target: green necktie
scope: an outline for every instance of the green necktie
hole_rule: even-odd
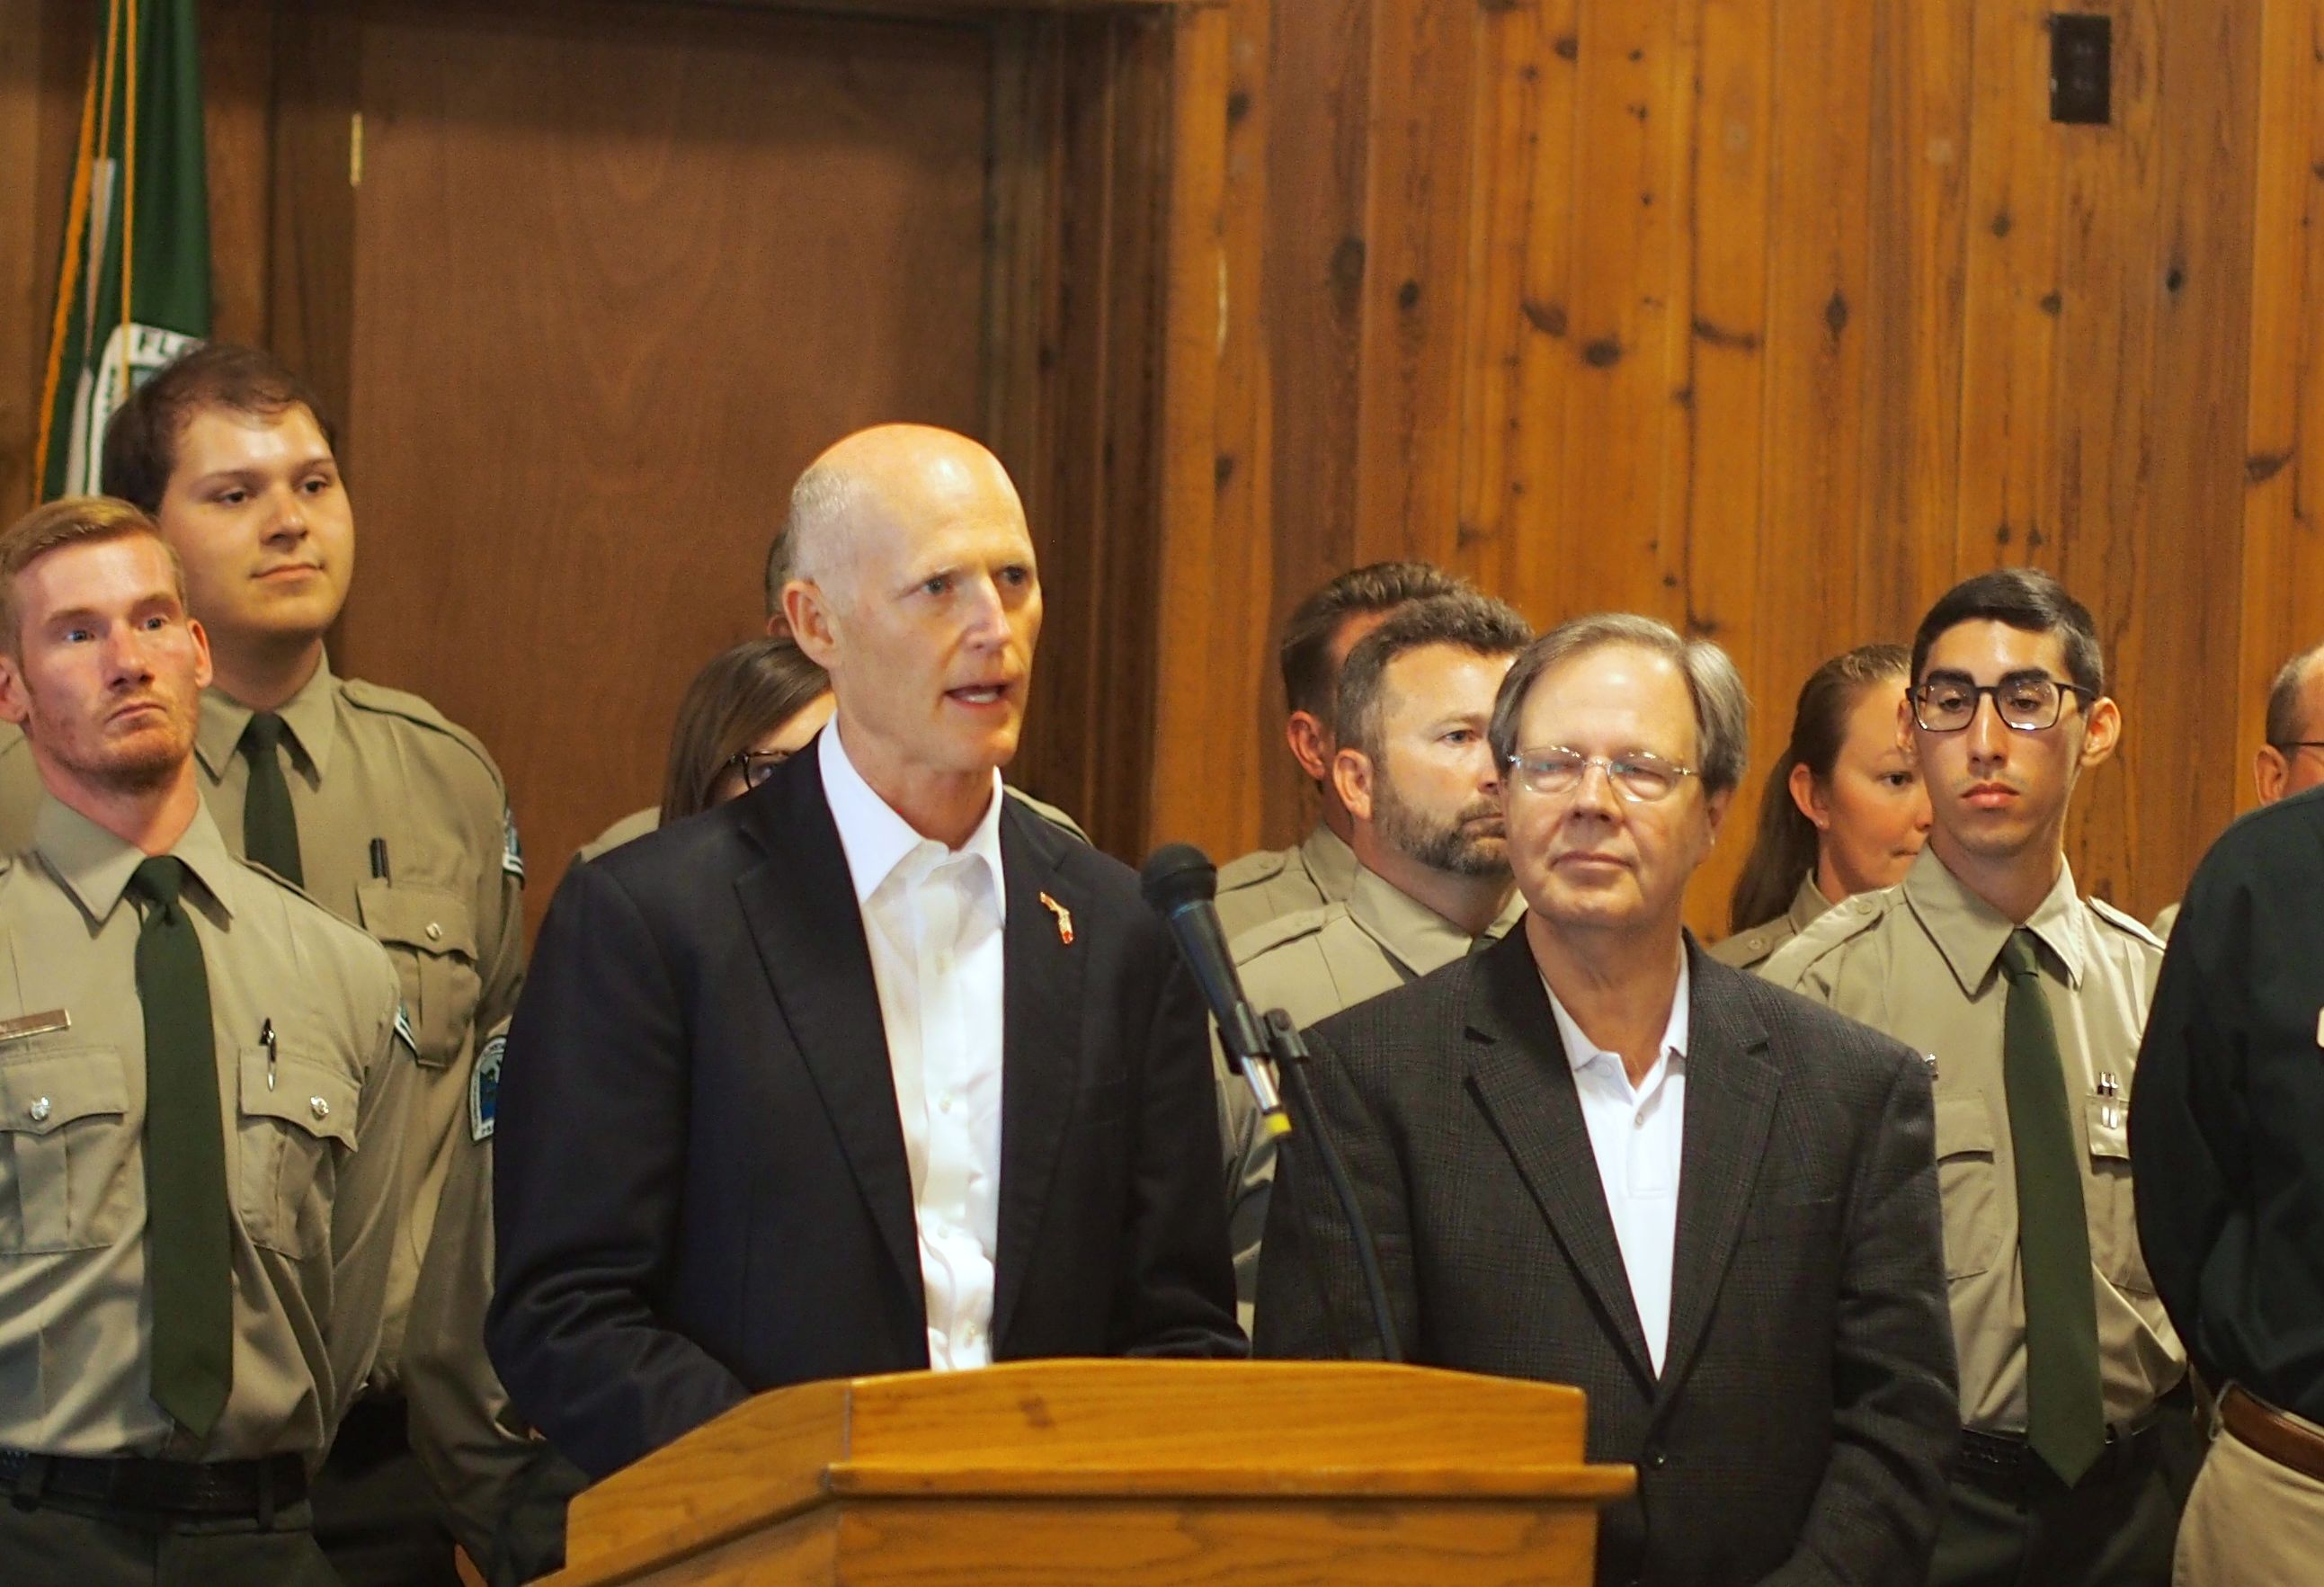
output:
[[[2107,1438],[2099,1370],[2092,1267],[2080,1160],[2057,1036],[2043,991],[2032,934],[2021,928],[2012,933],[2000,958],[2008,983],[2005,1012],[2004,1084],[2014,1151],[2026,1328],[2029,1445],[2070,1487],[2080,1480],[2101,1453]]]
[[[152,1301],[152,1396],[163,1410],[198,1436],[208,1435],[225,1407],[232,1377],[231,1250],[222,1114],[208,986],[201,946],[180,895],[186,872],[174,856],[144,859],[131,880],[130,891],[144,907],[135,957],[135,984],[144,1015],[147,1100],[143,1140]]]
[[[258,712],[250,718],[238,746],[250,767],[244,817],[244,854],[296,885],[304,886],[298,831],[280,752],[286,724],[276,712]]]

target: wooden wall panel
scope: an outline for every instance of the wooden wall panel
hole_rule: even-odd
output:
[[[1425,554],[1472,575],[1543,623],[1613,604],[1655,613],[1729,646],[1759,702],[1756,764],[1779,751],[1798,683],[1823,656],[1869,639],[1904,640],[1932,598],[1966,571],[2027,560],[2060,572],[2100,617],[2131,724],[2123,756],[2085,786],[2070,852],[2086,885],[2144,912],[2169,900],[2242,790],[2257,686],[2315,609],[2317,546],[2296,462],[2311,456],[2315,245],[2300,224],[2314,206],[2316,0],[1340,0],[1294,6],[1275,5],[1266,283],[1278,474],[1270,537],[1276,618],[1329,575],[1375,554]],[[1267,765],[1263,828],[1176,821],[1223,851],[1294,837],[1307,811],[1268,694],[1250,715],[1232,698],[1157,748],[1163,767],[1216,742],[1255,743]],[[2116,27],[2113,125],[2061,127],[2048,119],[2049,14],[2104,9]],[[1698,927],[1715,928],[1753,814],[1749,798],[1690,905]],[[1247,660],[1265,655],[1273,632],[1243,636]],[[2250,362],[2255,314],[2271,342]]]
[[[2257,102],[2260,126],[2253,219],[2252,327],[2245,465],[2246,487],[2242,566],[2240,642],[2235,662],[2237,755],[2234,770],[2239,800],[2250,798],[2246,768],[2263,735],[2263,692],[2285,657],[2324,640],[2324,385],[2317,373],[2324,368],[2324,0],[2268,0],[2263,8]]]

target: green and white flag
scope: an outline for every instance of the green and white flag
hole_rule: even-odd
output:
[[[196,0],[104,0],[105,19],[88,73],[56,301],[37,457],[43,498],[98,492],[104,426],[136,383],[209,335],[211,302],[209,241]]]

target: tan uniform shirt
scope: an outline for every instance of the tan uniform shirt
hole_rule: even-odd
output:
[[[379,946],[284,885],[232,858],[209,813],[200,810],[174,851],[191,874],[182,896],[206,961],[233,1221],[232,1389],[217,1426],[198,1439],[152,1402],[143,1133],[145,1110],[144,1016],[134,982],[140,910],[124,893],[143,854],[57,801],[36,807],[31,853],[0,863],[0,1020],[69,1015],[69,1028],[0,1035],[0,1446],[81,1457],[134,1453],[205,1462],[296,1453],[317,1463],[374,1360],[393,1237],[399,1160],[417,1072],[397,1034],[397,977]]]
[[[498,1530],[533,1462],[544,1453],[502,1393],[476,1342],[482,1338],[493,1277],[494,1244],[491,1209],[493,1117],[506,1021],[488,1035],[482,1057],[490,1094],[480,1093],[483,1130],[456,1142],[437,1223],[415,1289],[404,1350],[403,1383],[411,1407],[411,1444],[442,1494],[456,1538],[475,1561],[490,1560],[498,1547]]]
[[[1960,884],[1930,848],[1923,850],[1900,887],[1853,898],[1809,927],[1763,967],[1766,977],[1895,1037],[1929,1056],[1934,1068],[1935,1130],[1949,1291],[1958,1353],[1963,1424],[1973,1429],[2015,1433],[2026,1427],[2024,1326],[2013,1149],[2002,1078],[2005,983],[1997,962],[2013,924]],[[2078,898],[2070,869],[2062,867],[2056,885],[2025,924],[2043,946],[2039,957],[2073,1105],[2091,1248],[2105,1404],[2111,1422],[2130,1422],[2183,1377],[2185,1354],[2155,1293],[2138,1245],[2126,1133],[2127,1097],[2163,947],[2143,925],[2105,903]]]
[[[1284,1010],[1301,1029],[1445,966],[1502,936],[1524,917],[1524,899],[1513,891],[1507,907],[1483,937],[1474,938],[1368,869],[1358,866],[1347,900],[1302,911],[1245,933],[1229,946],[1254,1010]],[[1264,1134],[1246,1082],[1230,1068],[1213,1031],[1214,1067],[1220,1092],[1240,1309],[1247,1333],[1257,1287],[1259,1253],[1276,1164],[1276,1142]]]
[[[1320,821],[1296,848],[1246,853],[1220,868],[1215,902],[1222,929],[1229,942],[1272,920],[1348,900],[1359,867],[1352,849]]]
[[[1754,970],[1832,907],[1818,887],[1812,872],[1803,879],[1787,911],[1768,921],[1733,935],[1705,950],[1714,960],[1738,969]]]

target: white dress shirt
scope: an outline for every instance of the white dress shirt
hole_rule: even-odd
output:
[[[870,950],[913,1192],[931,1366],[941,1370],[989,1365],[1001,1168],[1005,891],[1000,836],[1001,779],[996,770],[986,815],[958,850],[920,835],[866,783],[849,759],[835,719],[824,733],[818,759],[822,782],[852,876]]]
[[[1552,990],[1548,996],[1562,1043],[1570,1062],[1607,1204],[1652,1364],[1658,1375],[1665,1365],[1672,1296],[1676,1214],[1683,1149],[1686,1052],[1690,1008],[1690,973],[1682,950],[1678,978],[1659,1056],[1641,1084],[1632,1085],[1621,1056],[1600,1047],[1582,1031]]]

